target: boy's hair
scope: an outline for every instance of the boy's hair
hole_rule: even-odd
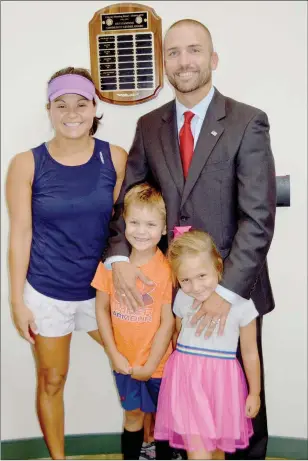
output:
[[[156,208],[161,215],[164,222],[166,222],[166,209],[164,201],[162,195],[158,190],[151,186],[147,183],[142,183],[131,188],[126,194],[124,198],[124,204],[123,215],[125,219],[128,209],[131,205],[144,206],[151,208]]]
[[[221,281],[223,269],[223,261],[219,253],[213,240],[209,234],[203,231],[197,230],[190,230],[177,237],[170,243],[167,254],[167,257],[172,270],[174,286],[177,284],[177,274],[183,258],[187,255],[198,255],[201,253],[207,253],[211,257],[217,272],[219,281]]]

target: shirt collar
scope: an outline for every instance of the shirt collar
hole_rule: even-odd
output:
[[[183,120],[184,112],[189,111],[193,112],[196,115],[202,120],[205,118],[206,113],[214,95],[215,90],[216,89],[212,86],[209,92],[206,97],[202,99],[199,103],[192,108],[190,109],[187,108],[181,103],[176,98],[176,109],[177,121],[178,127],[181,126]]]

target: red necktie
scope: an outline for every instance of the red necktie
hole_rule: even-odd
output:
[[[184,113],[184,123],[180,131],[179,136],[180,149],[183,169],[184,176],[186,179],[188,172],[192,158],[194,149],[194,140],[193,135],[191,129],[191,121],[195,114],[189,111]]]

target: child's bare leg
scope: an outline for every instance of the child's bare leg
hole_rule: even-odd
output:
[[[212,453],[214,452],[209,452],[205,450],[198,450],[196,451],[187,451],[187,456],[189,460],[209,460],[213,459],[212,457]]]
[[[201,460],[211,459],[216,460],[224,460],[225,458],[225,454],[223,451],[216,449],[218,450],[216,450],[212,452],[207,452],[206,450],[202,450],[191,452],[187,452],[188,458],[188,459]]]
[[[129,411],[125,411],[125,415],[124,428],[128,431],[133,432],[138,431],[143,428],[144,423],[144,419],[145,413],[143,412],[139,409],[134,409],[136,410]]]
[[[216,450],[212,453],[212,459],[215,460],[224,460],[225,458],[225,453],[222,451],[218,449]]]
[[[145,413],[144,422],[144,442],[149,443],[154,442],[154,427],[155,417],[155,413]]]

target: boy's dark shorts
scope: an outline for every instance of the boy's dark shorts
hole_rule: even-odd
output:
[[[127,411],[135,410],[140,408],[142,412],[149,413],[156,412],[159,391],[161,383],[161,378],[151,378],[147,381],[139,381],[134,379],[129,375],[124,375],[113,371],[114,374],[118,391],[123,409]]]

